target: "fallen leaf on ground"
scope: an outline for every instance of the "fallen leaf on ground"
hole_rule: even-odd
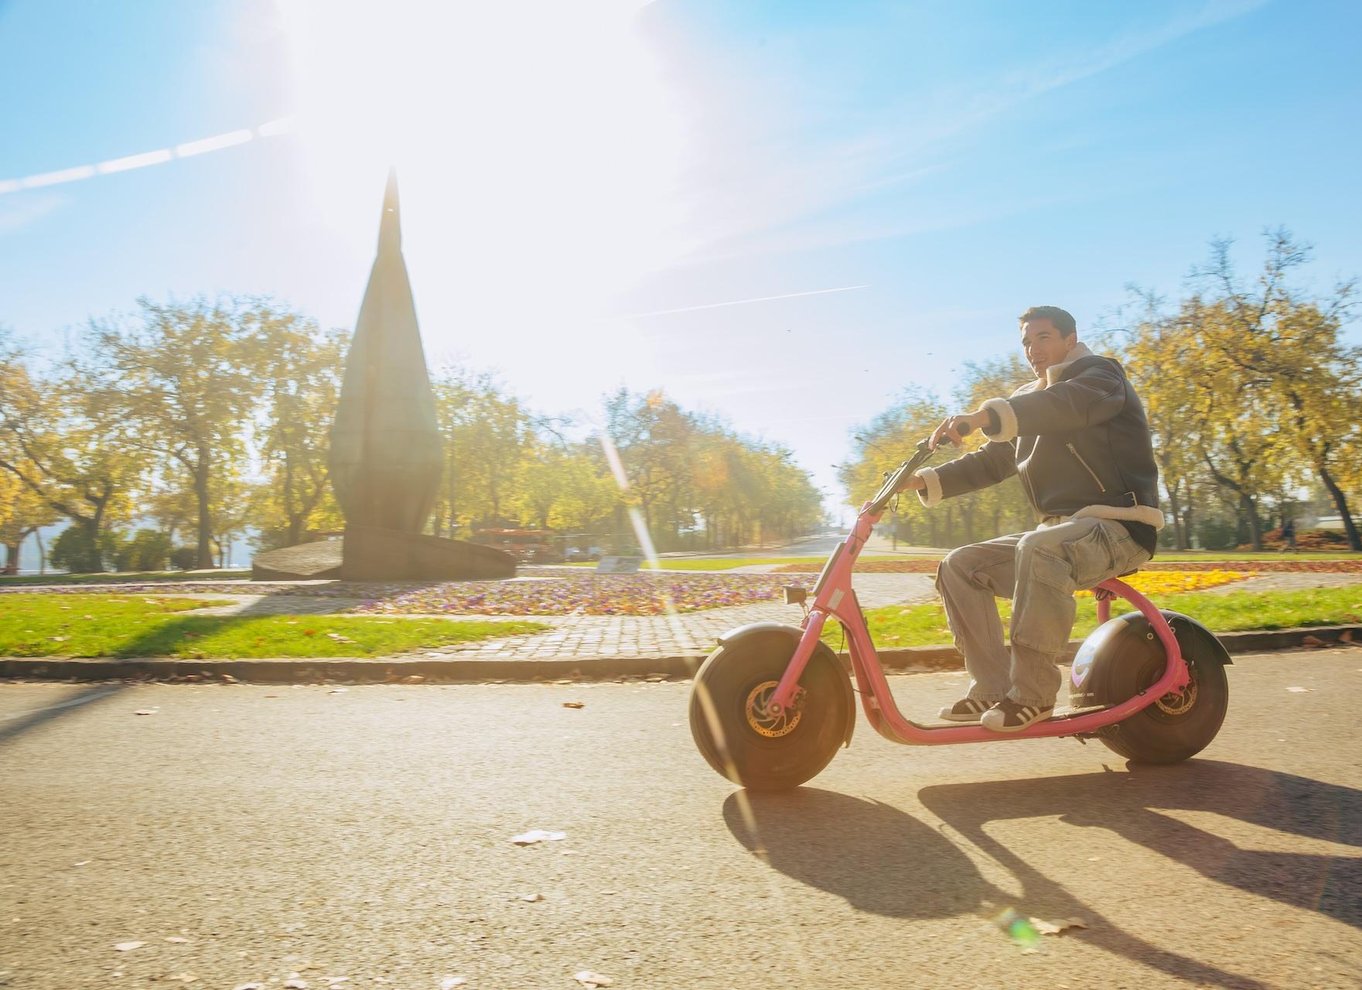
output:
[[[424,675],[414,674],[405,676],[400,681],[405,684],[416,684],[423,683],[425,679]]]
[[[454,990],[458,987],[465,986],[468,981],[462,976],[447,976],[441,981],[440,990]]]
[[[74,867],[82,867],[89,864],[92,861],[88,860],[80,861],[73,864]]]
[[[139,715],[152,715],[157,713],[158,709],[153,708],[151,709],[142,709],[136,710],[134,714]]]
[[[115,944],[113,948],[117,951],[122,952],[132,951],[147,944],[143,941],[128,941]]]
[[[1346,643],[1351,643],[1353,640],[1353,632],[1350,628],[1339,635],[1339,642]]]
[[[177,982],[188,984],[194,982],[198,979],[197,975],[185,972],[164,977],[166,981]]]
[[[1067,919],[1057,923],[1052,923],[1033,917],[1028,920],[1036,932],[1042,935],[1058,935],[1070,929],[1084,929],[1088,927],[1082,920],[1075,918]]]
[[[263,984],[256,982],[251,982],[239,985],[233,989],[235,990],[263,990]]]
[[[520,895],[519,900],[529,903],[536,903],[544,900],[543,894],[538,893],[534,893],[530,894]]]
[[[593,988],[600,987],[608,987],[612,985],[614,981],[609,977],[590,971],[581,971],[573,975],[575,979],[584,986]]]
[[[1286,691],[1293,693],[1307,693],[1312,689],[1300,686],[1287,686]]]
[[[332,688],[328,693],[332,694],[348,693],[348,688],[342,687]]]
[[[584,702],[576,701],[570,701],[562,703],[562,707],[573,709],[581,709],[585,707]]]
[[[513,837],[510,841],[519,846],[525,846],[545,841],[560,841],[566,838],[566,833],[536,829]]]
[[[1317,637],[1312,635],[1306,635],[1301,639],[1302,644],[1313,647],[1322,647],[1327,645],[1324,641]]]
[[[308,984],[306,980],[299,978],[295,976],[287,980],[283,983],[283,987],[287,990],[308,990]]]
[[[170,936],[163,939],[168,943],[187,943],[191,940],[182,936]]]

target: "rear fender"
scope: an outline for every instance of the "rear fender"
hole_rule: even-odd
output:
[[[803,630],[796,626],[773,622],[757,622],[734,628],[719,636],[719,650],[724,651],[775,649],[786,649],[792,655],[803,635]],[[821,642],[815,646],[814,654],[824,653],[842,674],[838,680],[844,703],[848,711],[847,729],[843,745],[849,747],[856,722],[854,696],[849,676],[844,665],[827,644]]]
[[[1092,632],[1080,647],[1071,664],[1069,689],[1070,701],[1076,707],[1102,706],[1122,703],[1147,687],[1166,668],[1167,656],[1148,619],[1140,612],[1129,612],[1113,618]],[[1222,643],[1204,626],[1187,616],[1169,611],[1162,611],[1174,634],[1181,655],[1188,663],[1229,665],[1232,661]]]
[[[1162,609],[1162,613],[1172,629],[1179,644],[1180,650],[1184,658],[1194,658],[1199,661],[1211,661],[1226,665],[1232,665],[1231,657],[1225,647],[1211,631],[1195,620],[1183,614]]]

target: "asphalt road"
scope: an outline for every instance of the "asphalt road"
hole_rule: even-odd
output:
[[[1362,648],[1237,657],[1228,723],[1199,759],[1172,768],[1130,768],[1100,745],[1053,739],[927,749],[892,745],[858,724],[855,741],[809,786],[781,796],[746,795],[713,773],[694,750],[685,718],[688,685],[678,683],[328,687],[2,684],[0,698],[0,986],[15,988],[295,986],[435,990],[461,976],[471,988],[575,988],[583,970],[605,975],[619,988],[1213,987],[1355,988],[1362,984],[1362,748],[1357,744]],[[963,675],[944,673],[893,678],[902,708],[920,716],[958,694]],[[993,922],[1007,908],[1045,921],[1086,925],[1021,945]],[[565,838],[519,847],[511,838],[538,828]]]

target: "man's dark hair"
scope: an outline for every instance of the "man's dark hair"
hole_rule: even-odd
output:
[[[1027,309],[1019,318],[1019,324],[1029,322],[1035,319],[1047,319],[1060,332],[1062,337],[1070,337],[1076,334],[1076,321],[1072,315],[1059,307],[1051,306],[1037,306]]]

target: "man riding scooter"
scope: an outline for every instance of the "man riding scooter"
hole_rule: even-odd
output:
[[[910,483],[926,506],[998,483],[1016,473],[1040,520],[1036,529],[954,549],[939,565],[936,582],[955,641],[973,681],[965,697],[939,713],[942,720],[978,723],[997,732],[1015,732],[1051,715],[1062,679],[1057,664],[1067,645],[1076,616],[1075,592],[1136,569],[1152,557],[1164,518],[1158,506],[1157,473],[1148,423],[1138,396],[1117,361],[1093,354],[1078,338],[1074,317],[1056,306],[1031,307],[1019,317],[1022,347],[1036,378],[1005,398],[987,399],[977,411],[948,416],[930,437],[932,450],[945,440],[959,447],[963,437],[977,428],[990,442],[938,468],[921,468]],[[1007,650],[995,597],[1012,599],[1011,652]]]

